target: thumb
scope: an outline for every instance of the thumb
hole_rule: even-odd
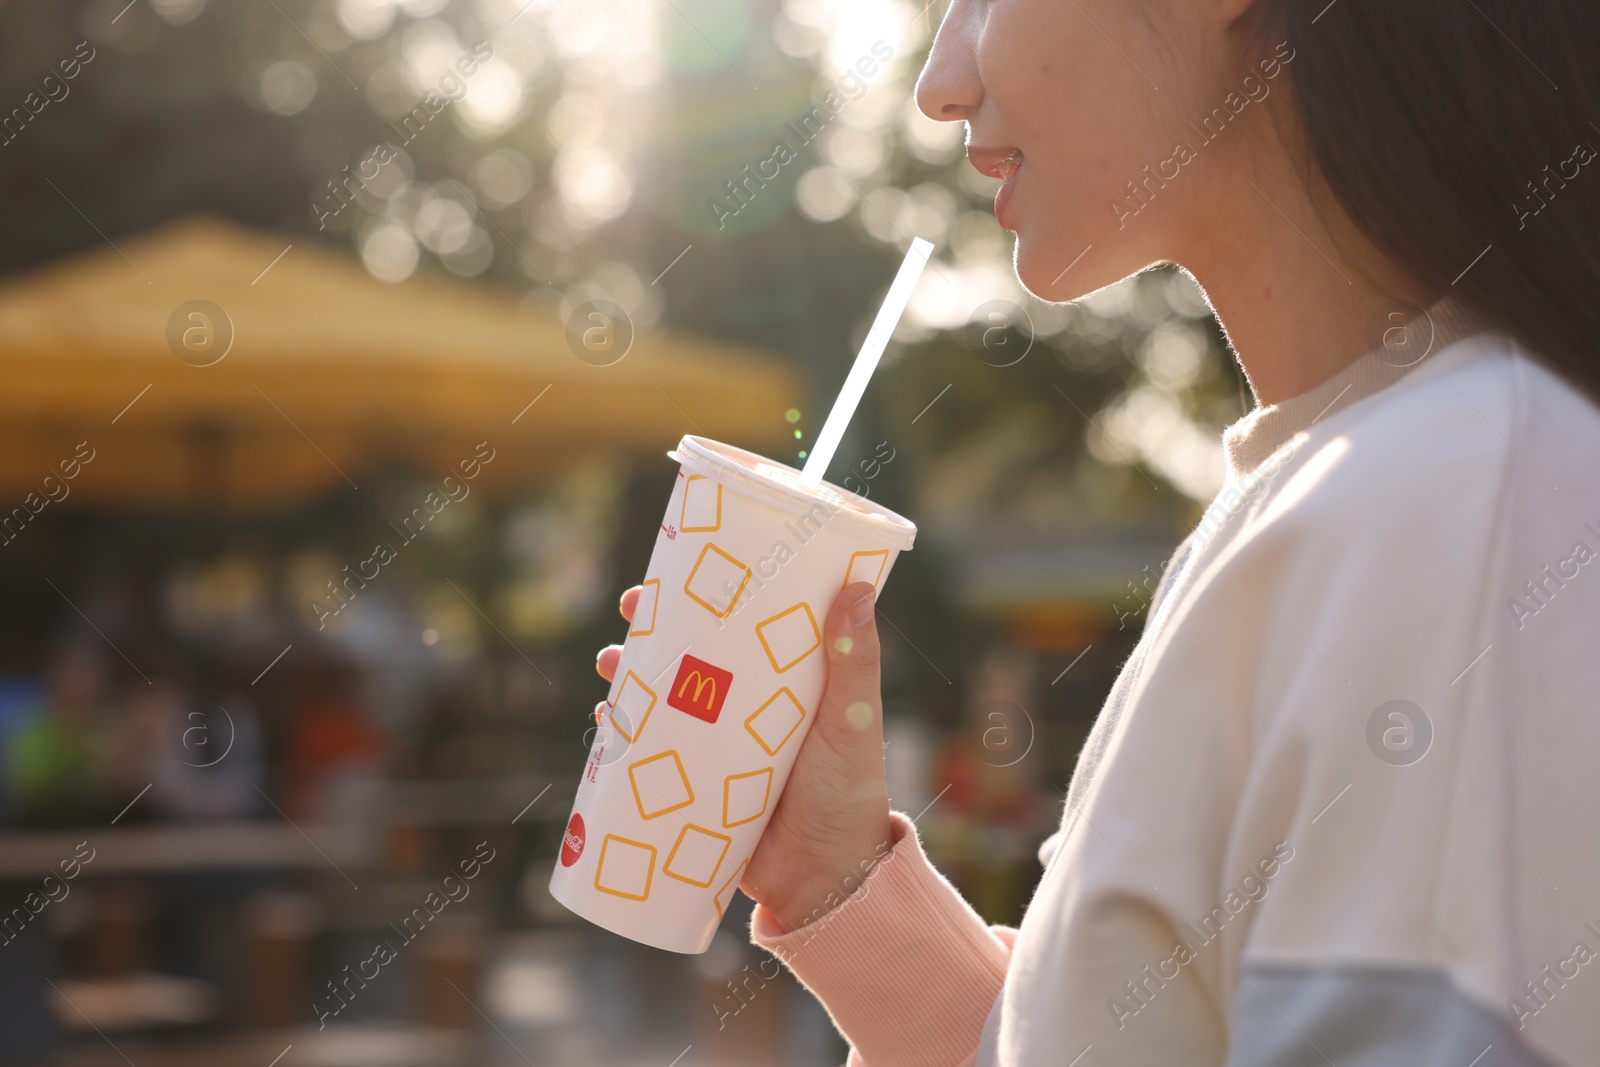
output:
[[[875,620],[875,588],[867,582],[858,582],[846,587],[834,600],[824,625],[824,647],[829,661],[828,678],[815,727],[833,749],[852,769],[865,773],[881,773],[882,737],[880,668],[881,650]]]

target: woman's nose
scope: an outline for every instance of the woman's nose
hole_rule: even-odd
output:
[[[947,122],[968,120],[982,101],[983,93],[976,62],[975,49],[981,27],[983,0],[954,0],[941,24],[928,59],[917,83],[916,96],[919,109],[930,119]]]

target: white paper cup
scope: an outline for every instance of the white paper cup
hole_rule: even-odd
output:
[[[912,547],[916,526],[891,511],[830,485],[802,482],[799,472],[738,448],[687,435],[670,455],[681,464],[593,746],[582,777],[552,878],[551,893],[567,908],[601,927],[654,947],[691,954],[706,951],[787,780],[793,761],[816,715],[827,675],[820,627],[836,595],[851,582],[870,581],[880,590],[899,552]]]

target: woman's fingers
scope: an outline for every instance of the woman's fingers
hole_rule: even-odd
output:
[[[596,661],[596,670],[602,678],[609,682],[613,680],[622,654],[622,645],[609,645],[599,651]]]
[[[642,585],[637,585],[625,591],[620,598],[619,607],[620,612],[625,619],[631,623],[638,604],[639,598],[642,591]]]
[[[597,654],[596,667],[597,673],[608,682],[613,681],[622,650],[620,645],[608,645]],[[637,585],[625,591],[621,596],[619,602],[619,610],[624,619],[631,622],[637,607],[642,587]]]
[[[880,650],[875,618],[875,589],[871,584],[858,581],[839,594],[825,620],[824,637],[829,664],[828,678],[815,727],[852,774],[881,775],[881,730]]]

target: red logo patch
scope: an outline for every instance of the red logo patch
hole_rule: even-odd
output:
[[[584,822],[580,814],[574,812],[563,837],[560,855],[561,865],[571,867],[581,855],[585,845],[586,835]]]
[[[667,698],[668,705],[697,718],[713,723],[717,721],[733,677],[731,672],[685,654]]]

